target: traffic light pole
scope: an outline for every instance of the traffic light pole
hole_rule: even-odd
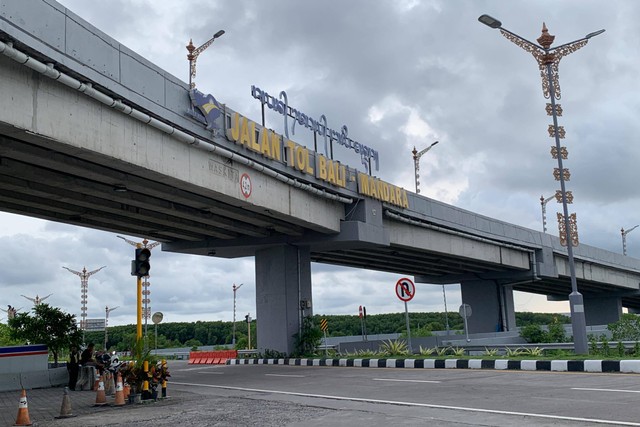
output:
[[[137,278],[137,333],[136,335],[137,341],[142,339],[142,279],[139,275]]]

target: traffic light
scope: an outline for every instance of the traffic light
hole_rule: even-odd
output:
[[[151,255],[151,251],[147,248],[136,248],[135,251],[135,258],[131,264],[131,276],[144,277],[149,275],[150,267],[149,259]]]

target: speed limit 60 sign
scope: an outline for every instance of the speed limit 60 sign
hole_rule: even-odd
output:
[[[397,281],[396,286],[396,293],[399,299],[405,302],[410,301],[414,297],[415,293],[415,286],[413,282],[408,278],[402,278]]]

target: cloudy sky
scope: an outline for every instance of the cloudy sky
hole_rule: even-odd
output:
[[[256,121],[260,118],[259,103],[250,96],[251,84],[274,94],[286,89],[290,105],[315,117],[324,114],[336,129],[347,124],[350,137],[380,151],[380,179],[414,190],[412,148],[422,149],[437,141],[441,142],[421,159],[421,194],[472,211],[537,230],[542,230],[540,195],[551,196],[559,186],[551,175],[556,163],[548,153],[553,142],[546,132],[551,119],[546,114],[538,67],[532,56],[476,20],[484,12],[501,20],[504,27],[530,40],[538,38],[544,21],[559,45],[603,28],[607,31],[560,62],[561,101],[569,158],[565,165],[572,173],[568,186],[575,198],[571,211],[577,213],[580,242],[622,253],[621,231],[640,223],[640,200],[638,193],[640,146],[633,135],[640,135],[640,80],[638,76],[640,37],[640,3],[634,1],[548,0],[528,1],[464,0],[326,0],[322,1],[268,0],[205,1],[115,0],[100,2],[61,0],[63,5],[101,30],[184,81],[188,80],[187,44],[191,38],[197,47],[222,28],[227,33],[198,57],[197,88]],[[61,267],[92,270],[108,266],[89,279],[88,318],[104,318],[105,306],[120,307],[110,314],[110,325],[135,323],[135,279],[123,274],[134,249],[113,234],[0,213],[0,289],[0,306],[31,307],[28,297],[53,295],[46,301],[80,316],[80,279]],[[232,320],[234,283],[244,284],[237,294],[237,317],[255,313],[254,259],[225,260],[164,253],[157,247],[152,256],[151,311],[163,311],[166,321]],[[359,305],[365,305],[369,314],[404,311],[404,306],[394,295],[394,284],[400,276],[313,264],[314,306],[316,314],[356,314]],[[419,285],[410,311],[444,311],[441,286]],[[546,303],[542,296],[516,294],[516,311],[568,311],[567,303]],[[640,257],[640,229],[627,236],[628,256]],[[460,303],[459,286],[449,285],[447,291],[448,310],[456,310]],[[556,202],[547,204],[549,232],[557,235]],[[361,166],[345,150],[337,149],[336,157],[354,167]],[[267,125],[282,133],[280,120],[272,114]]]

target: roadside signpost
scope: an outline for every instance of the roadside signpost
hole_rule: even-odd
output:
[[[413,282],[408,278],[402,278],[397,281],[395,289],[397,295],[400,300],[404,302],[405,310],[406,325],[408,341],[408,349],[411,355],[413,352],[411,338],[410,327],[407,302],[411,300],[415,295],[415,286]]]
[[[325,350],[325,356],[327,356],[327,337],[328,323],[326,318],[322,318],[320,324],[320,328],[323,332],[324,336]]]
[[[361,305],[359,307],[359,315],[361,326],[361,333],[363,341],[367,341],[366,322],[366,307],[365,307]]]
[[[459,313],[462,318],[463,316],[464,321],[466,340],[468,342],[470,342],[468,330],[468,326],[467,319],[471,316],[472,312],[471,306],[465,303],[464,303],[460,306],[459,311]]]

